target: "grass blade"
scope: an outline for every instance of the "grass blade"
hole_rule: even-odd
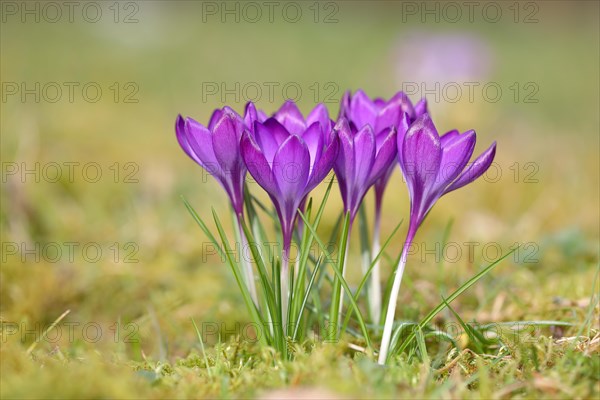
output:
[[[505,255],[495,261],[482,270],[462,285],[445,300],[427,314],[427,316],[418,324],[418,328],[421,329],[427,325],[434,317],[446,307],[446,305],[453,301],[488,273],[494,269],[499,263],[516,251],[520,247],[516,247]],[[400,353],[405,350],[415,337],[415,332],[413,332],[402,344],[396,353]]]
[[[40,342],[45,339],[48,332],[54,328],[63,319],[69,314],[71,310],[69,309],[62,314],[49,326],[44,331],[41,336],[34,341],[29,347],[26,351],[26,355],[30,355]]]
[[[190,318],[191,321],[194,327],[201,346],[201,349],[205,363],[206,367],[209,377],[213,378],[212,377],[212,373],[205,350],[204,345],[201,334],[193,318]]]
[[[476,352],[479,354],[483,354],[484,352],[478,337],[474,333],[471,327],[468,326],[450,305],[442,295],[442,299],[445,305],[450,311],[461,326],[469,338],[469,340],[475,347]]]
[[[600,274],[600,265],[599,263],[593,280],[592,289],[592,294],[591,294],[589,306],[585,320],[578,332],[576,336],[581,336],[587,325],[587,336],[590,336],[592,325],[592,320],[594,312],[596,305],[600,300],[600,296],[594,300],[598,292],[597,288],[598,278]]]
[[[340,238],[339,251],[337,266],[341,266],[341,274],[334,279],[331,300],[329,317],[330,327],[330,339],[339,339],[338,331],[340,332],[338,325],[340,320],[339,317],[343,304],[343,295],[341,278],[343,279],[345,265],[346,263],[347,247],[349,239],[350,225],[350,214],[346,213]],[[347,297],[353,297],[352,292],[347,290]],[[335,271],[336,268],[335,263],[331,263]]]
[[[308,299],[310,293],[312,288],[320,266],[321,264],[322,257],[318,258],[317,263],[309,281],[307,288],[306,288],[304,297],[302,303],[298,312],[298,316],[292,337],[293,340],[296,340],[297,336],[298,329],[300,325],[300,318],[306,306]]]
[[[371,341],[361,312],[353,296],[349,295],[350,296],[346,296],[349,300],[357,316],[359,324],[368,348],[372,351],[373,350]],[[306,218],[303,213],[299,213],[300,216],[304,221],[306,227],[311,230],[316,241],[320,247],[322,251],[326,254],[328,250],[326,248],[314,230],[314,229],[310,223]],[[335,263],[331,263],[332,267],[337,278],[339,279],[341,284],[348,293],[352,293],[341,273],[338,269]],[[332,321],[334,322],[329,322],[335,324],[338,322]]]
[[[294,295],[294,299],[300,299],[300,296],[310,254],[310,249],[314,241],[312,231],[304,229],[301,248],[301,254],[297,268],[299,272],[298,283],[296,292]],[[318,229],[321,219],[333,185],[334,181],[332,177],[328,185],[316,215],[313,225],[315,230]],[[294,300],[295,308],[292,317],[300,319],[303,311],[299,311],[299,307],[298,300]],[[305,216],[310,220],[312,205],[312,199],[310,199]],[[320,273],[320,269],[315,267],[314,271]],[[321,256],[319,258],[318,262],[321,262]],[[316,262],[314,266],[318,266]]]
[[[263,327],[265,326],[264,322],[254,303],[241,275],[238,264],[230,257],[233,253],[230,247],[221,223],[216,212],[213,207],[212,212],[213,216],[224,250],[224,254],[234,274],[234,276],[242,293],[243,298],[254,322]],[[266,340],[267,334],[264,335],[260,335],[260,340],[262,344],[267,345],[268,341]]]
[[[202,230],[209,239],[216,247],[218,250],[220,255],[224,257],[222,246],[216,239],[212,234],[204,222],[191,205],[183,196],[181,196],[182,201],[183,201],[185,206],[192,217]]]

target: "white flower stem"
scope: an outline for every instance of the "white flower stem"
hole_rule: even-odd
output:
[[[289,248],[284,248],[282,254],[281,266],[280,275],[280,283],[281,309],[282,321],[284,334],[288,335],[287,334],[288,329],[287,324],[288,315],[289,293]]]
[[[369,295],[369,303],[372,321],[376,324],[380,324],[381,315],[382,297],[380,279],[380,263],[378,259],[373,268],[370,278],[370,286],[368,291]],[[374,228],[372,246],[372,251],[370,260],[374,260],[380,251],[380,236],[381,214],[381,208],[378,206],[375,211]],[[366,266],[370,266],[369,262]]]
[[[410,227],[402,252],[399,263],[394,273],[394,279],[387,310],[381,346],[379,353],[378,363],[382,365],[386,364],[391,339],[396,307],[397,300],[402,279],[406,263],[407,254],[415,234]]]

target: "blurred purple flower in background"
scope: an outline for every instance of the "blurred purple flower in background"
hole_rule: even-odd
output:
[[[379,358],[379,364],[385,364],[390,343],[397,298],[409,248],[419,227],[437,200],[445,194],[471,183],[485,172],[493,161],[496,150],[495,142],[469,165],[467,165],[473,153],[476,141],[475,131],[471,130],[461,134],[455,130],[448,132],[440,138],[436,129],[428,114],[424,114],[413,123],[404,137],[398,139],[399,162],[406,181],[410,197],[410,222],[400,261],[396,269],[386,316]]]
[[[394,54],[399,85],[410,82],[426,83],[481,80],[489,76],[493,63],[493,55],[491,47],[480,36],[469,33],[451,33],[445,32],[441,34],[418,31],[403,34]]]

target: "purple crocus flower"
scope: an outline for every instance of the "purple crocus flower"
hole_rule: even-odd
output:
[[[176,134],[178,142],[187,155],[215,178],[225,190],[230,198],[233,208],[237,215],[243,215],[243,199],[244,181],[247,170],[240,154],[240,140],[244,130],[253,128],[255,121],[260,121],[262,117],[250,101],[246,106],[244,118],[228,107],[214,111],[206,127],[189,117],[184,119],[180,114],[177,118],[176,125]]]
[[[247,241],[242,228],[244,197],[244,182],[247,170],[240,154],[240,139],[244,131],[253,129],[254,122],[264,120],[263,114],[258,111],[250,101],[246,106],[243,118],[228,106],[214,111],[206,127],[189,117],[184,119],[180,114],[177,118],[175,129],[178,142],[188,156],[213,176],[227,192],[237,219],[239,232],[242,243],[242,249],[246,247]],[[246,258],[241,257],[244,269],[246,284],[255,304],[258,305],[258,301],[252,267]]]
[[[398,137],[403,137],[411,123],[418,117],[427,112],[427,100],[421,99],[415,106],[404,92],[398,92],[388,100],[377,98],[372,100],[361,90],[357,90],[353,96],[349,91],[345,93],[341,101],[340,116],[347,119],[351,127],[360,127],[368,125],[372,128],[375,134],[377,148],[381,147],[387,137],[390,127],[395,127]],[[373,239],[371,251],[371,259],[375,258],[380,251],[380,230],[383,194],[396,165],[391,159],[385,171],[374,183],[375,209]],[[381,314],[381,289],[379,260],[372,269],[368,288],[369,308],[371,317],[374,322],[379,322]],[[367,252],[363,257],[363,274],[368,271],[370,264],[370,259]]]
[[[347,91],[341,100],[340,117],[346,118],[349,122],[351,126],[360,127],[369,124],[374,131],[378,142],[385,140],[385,134],[384,130],[390,127],[396,127],[398,136],[403,137],[409,126],[415,119],[428,112],[426,98],[422,99],[414,105],[412,103],[405,93],[401,92],[396,93],[392,98],[387,101],[381,98],[371,100],[362,90],[358,90],[353,96]],[[383,175],[375,182],[374,186],[376,202],[376,212],[379,212],[384,191],[391,175],[395,167],[395,163],[390,163],[389,167]],[[406,119],[402,116],[406,113]]]
[[[455,130],[451,131],[440,137],[428,114],[424,114],[413,123],[404,137],[398,139],[399,162],[408,187],[411,202],[410,221],[407,236],[399,263],[396,270],[387,312],[378,363],[385,364],[390,342],[398,293],[406,261],[407,252],[419,227],[437,200],[445,194],[469,184],[483,174],[490,166],[494,158],[496,150],[495,142],[469,165],[469,161],[473,153],[476,141],[475,131],[470,130],[462,134]]]
[[[242,155],[250,173],[256,181],[270,196],[274,204],[281,223],[284,242],[284,249],[289,251],[297,210],[309,192],[325,178],[331,169],[338,152],[338,139],[331,128],[332,124],[324,105],[319,104],[305,119],[292,101],[287,101],[273,117],[269,118],[262,123],[258,120],[255,124],[254,132],[246,131],[242,137],[241,144]]]
[[[334,123],[330,118],[327,108],[321,103],[314,108],[305,119],[301,112],[293,101],[288,100],[282,105],[278,111],[273,114],[273,117],[287,129],[290,134],[302,135],[307,129],[311,125],[315,122],[319,122],[323,132],[327,133],[323,138],[325,146],[329,145],[335,136],[328,133],[332,131]],[[304,197],[301,202],[298,208],[304,212],[306,197]],[[301,229],[303,225],[302,221],[298,219],[297,224],[301,234]]]
[[[344,117],[352,124],[359,127],[369,124],[376,133],[392,126],[397,126],[403,113],[408,114],[409,120],[412,121],[427,111],[427,103],[425,99],[421,99],[415,106],[404,92],[399,92],[387,101],[381,98],[370,99],[365,92],[359,89],[352,95],[349,91],[345,93],[341,101],[340,112],[339,117]]]
[[[440,137],[429,115],[425,114],[412,125],[402,141],[398,141],[399,157],[399,162],[409,190],[411,201],[410,227],[414,233],[418,228],[431,208],[440,197],[470,183],[486,172],[494,159],[496,148],[495,142],[472,163],[467,167],[474,150],[476,139],[475,130],[469,130],[461,135],[457,130],[453,130]]]
[[[397,152],[396,141],[396,128],[392,126],[380,131],[382,139],[378,140],[370,124],[366,124],[357,129],[354,124],[350,125],[344,117],[336,125],[334,129],[338,134],[340,142],[340,152],[334,165],[334,169],[339,182],[340,189],[346,212],[350,212],[350,222],[354,219],[362,201],[367,191],[387,170],[394,161]]]
[[[289,254],[294,225],[298,209],[303,203],[308,193],[318,185],[327,175],[331,169],[338,153],[338,140],[331,127],[332,123],[324,106],[320,103],[305,119],[292,101],[287,101],[275,115],[262,123],[259,121],[255,122],[254,132],[245,131],[241,140],[241,153],[249,171],[256,181],[269,195],[276,209],[280,222],[283,238],[283,249],[281,269],[281,290],[283,323],[286,330],[289,269]]]
[[[314,122],[319,122],[323,132],[329,134],[333,126],[333,121],[330,119],[328,111],[325,105],[320,103],[313,109],[305,119],[298,107],[293,101],[289,100],[282,105],[278,111],[273,114],[273,117],[286,128],[289,133],[301,136]],[[324,139],[328,144],[330,141],[330,135],[325,135]]]

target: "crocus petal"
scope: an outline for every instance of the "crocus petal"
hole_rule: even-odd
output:
[[[357,206],[363,194],[367,191],[369,180],[375,157],[375,136],[370,125],[365,125],[358,131],[354,137],[355,176],[354,181],[356,186],[353,188],[356,192],[351,196],[355,206]]]
[[[287,100],[281,107],[274,115],[274,118],[287,129],[288,132],[296,135],[300,135],[306,128],[303,115],[302,114],[295,103],[293,101]]]
[[[246,129],[252,129],[246,126],[243,118],[234,110],[228,106],[225,106],[223,109],[224,114],[227,114],[232,120],[238,143],[241,138],[242,132]]]
[[[334,164],[334,168],[339,184],[342,197],[346,203],[348,196],[348,189],[354,185],[355,168],[353,135],[346,119],[342,118],[336,125],[334,128],[338,135],[339,141],[339,148],[337,157]]]
[[[257,112],[258,117],[257,121],[262,123],[263,122],[268,118],[267,114],[262,110],[258,109]]]
[[[331,130],[331,122],[328,111],[325,105],[320,102],[309,114],[306,119],[306,127],[310,127],[314,122],[319,122],[322,130],[327,131]]]
[[[441,160],[441,148],[439,136],[435,127],[428,115],[424,115],[415,121],[410,127],[404,138],[403,145],[403,158],[406,163],[418,163],[427,166],[431,170],[437,170]]]
[[[327,131],[324,131],[324,142],[327,146],[335,140],[338,138],[337,132],[334,128],[335,124],[334,125],[332,120],[332,126],[331,130]]]
[[[410,126],[410,121],[408,113],[403,113],[403,115],[401,116],[397,131],[397,152],[398,160],[402,165],[403,155],[402,148],[406,134]]]
[[[287,207],[292,207],[294,212],[302,199],[304,190],[309,176],[310,155],[307,147],[303,140],[298,136],[291,134],[278,150],[274,158],[274,162],[272,168],[275,180],[279,189],[279,195],[281,199]]]
[[[369,98],[362,90],[358,90],[351,98],[350,111],[353,121],[358,128],[368,124],[373,128],[374,126],[375,120],[377,113],[377,108]]]
[[[222,110],[223,112],[224,113],[229,115],[235,118],[240,119],[241,119],[241,116],[233,109],[229,106],[224,106]]]
[[[395,143],[396,151],[394,152],[399,162],[403,153],[401,151],[403,141],[406,133],[409,127],[409,115],[403,111],[396,129]],[[392,174],[396,164],[392,162],[388,167],[387,171],[379,178],[375,184],[375,189],[381,196],[386,186],[388,181]],[[384,131],[377,136],[377,152],[379,152],[381,147],[389,135],[389,131]]]
[[[415,111],[412,103],[408,97],[404,92],[400,91],[393,96],[388,102],[388,104],[394,104],[402,110],[402,112],[407,113],[411,121],[415,119]]]
[[[396,136],[396,128],[393,127],[381,133],[387,134],[386,135],[384,140],[379,147],[370,173],[368,187],[390,170],[390,165],[394,166],[394,161],[396,158],[397,153]]]
[[[254,133],[258,144],[262,150],[267,160],[272,163],[276,152],[280,146],[289,136],[288,132],[275,118],[269,118],[263,123],[255,122]]]
[[[242,136],[240,147],[242,157],[248,170],[257,183],[269,194],[274,195],[278,193],[278,189],[276,184],[272,177],[271,168],[260,148],[252,136],[248,131],[245,131]]]
[[[192,150],[200,161],[200,165],[210,173],[219,177],[223,175],[213,150],[212,135],[209,130],[196,121],[191,118],[187,118],[185,127],[187,132],[188,142]]]
[[[316,121],[312,124],[311,124],[305,132],[303,132],[302,137],[308,148],[310,155],[310,171],[312,171],[314,165],[318,160],[320,158],[323,147],[323,136],[321,127],[320,122]]]
[[[209,120],[208,127],[209,130],[212,131],[214,127],[214,126],[217,122],[221,118],[223,111],[222,109],[216,109],[212,114]]]
[[[313,168],[305,192],[307,193],[316,187],[328,174],[331,170],[338,155],[339,147],[339,140],[336,134],[327,146]]]
[[[441,161],[442,153],[440,142],[437,131],[431,120],[427,114],[417,119],[411,126],[405,136],[402,146],[402,157],[401,168],[406,180],[411,197],[411,214],[415,215],[417,219],[422,219],[432,204],[425,204],[425,200],[427,195],[428,190],[434,186]],[[421,222],[414,222],[418,224]]]
[[[188,156],[198,164],[202,164],[202,162],[196,155],[192,149],[189,143],[188,138],[188,134],[186,131],[185,122],[184,118],[180,115],[177,116],[175,127],[176,133],[176,137],[180,146]]]
[[[386,100],[385,100],[381,98],[377,98],[373,100],[373,103],[379,111],[380,110],[384,108],[387,103]]]
[[[457,138],[460,134],[461,133],[457,130],[452,130],[442,135],[440,139],[442,146],[448,145],[450,141],[451,141]]]
[[[373,128],[375,133],[378,133],[386,129],[397,125],[402,114],[402,109],[393,103],[389,103],[381,110],[377,116],[375,121],[375,125]]]
[[[340,102],[340,107],[338,116],[338,120],[342,118],[346,118],[346,119],[350,118],[350,113],[351,93],[349,90],[345,92],[344,93]]]
[[[442,157],[436,183],[438,187],[442,190],[455,180],[465,167],[470,159],[474,150],[476,139],[475,131],[471,130],[461,135],[452,136],[452,139],[445,142],[441,140],[442,152]]]
[[[240,160],[238,150],[239,142],[239,138],[236,133],[236,129],[234,117],[224,112],[222,117],[214,126],[212,133],[212,145],[215,156],[222,168],[226,169],[225,174],[230,174],[234,172],[233,170]]]
[[[423,97],[419,102],[418,101],[414,107],[415,117],[415,118],[418,117],[422,116],[424,114],[428,113],[427,100]]]
[[[496,142],[495,142],[461,173],[459,177],[445,190],[444,194],[445,194],[462,187],[472,182],[485,173],[492,163],[494,159],[496,151]]]
[[[245,109],[244,118],[244,123],[246,128],[252,131],[254,130],[254,122],[257,121],[261,122],[264,120],[261,120],[257,110],[253,102],[248,102],[246,105]]]

